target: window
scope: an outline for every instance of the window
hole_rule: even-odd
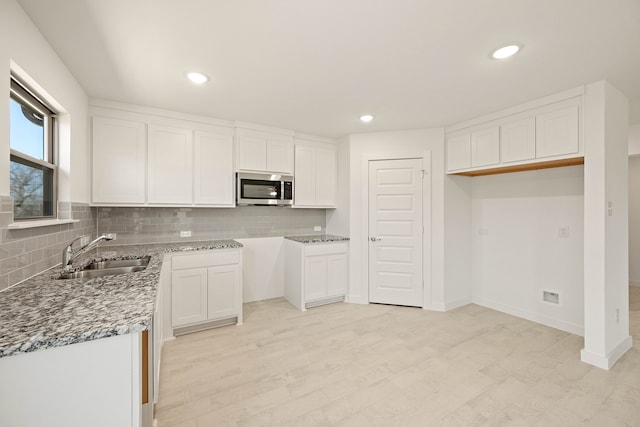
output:
[[[53,218],[56,214],[56,197],[55,193],[56,173],[56,167],[54,161],[54,141],[55,115],[53,111],[42,102],[32,93],[12,77],[10,91],[10,193],[14,202],[14,220]]]

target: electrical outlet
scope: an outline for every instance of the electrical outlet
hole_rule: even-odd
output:
[[[558,234],[560,238],[569,238],[570,234],[570,230],[569,226],[561,226],[559,229],[559,234]]]
[[[183,238],[187,237],[191,237],[192,236],[192,232],[189,230],[185,231],[180,231],[180,237],[184,237]]]
[[[314,231],[321,231],[322,229],[322,227],[320,226],[314,226]]]

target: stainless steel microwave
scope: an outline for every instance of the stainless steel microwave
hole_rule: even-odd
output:
[[[237,173],[236,182],[237,180],[236,205],[257,205],[280,206],[290,206],[293,202],[293,176],[271,174]]]

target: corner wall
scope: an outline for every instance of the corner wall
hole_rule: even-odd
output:
[[[349,302],[368,303],[368,283],[363,274],[363,266],[368,266],[368,254],[365,246],[367,237],[362,232],[362,222],[368,214],[368,207],[363,204],[362,192],[367,190],[367,182],[363,182],[363,161],[369,156],[381,156],[393,158],[400,153],[408,153],[413,156],[417,153],[431,152],[431,249],[431,271],[424,271],[425,283],[430,279],[431,290],[425,289],[425,299],[430,298],[432,305],[445,306],[444,277],[444,231],[445,227],[444,214],[444,129],[427,129],[423,130],[395,131],[350,135],[349,140],[349,193],[350,255]]]
[[[473,178],[472,222],[473,280],[473,301],[479,304],[583,336],[584,299],[583,286],[583,202],[583,166],[574,166],[552,169],[477,177]],[[543,289],[560,294],[559,304],[553,304],[542,300]],[[561,237],[560,228],[567,228],[568,237]]]
[[[629,280],[631,285],[640,286],[640,156],[629,158]]]

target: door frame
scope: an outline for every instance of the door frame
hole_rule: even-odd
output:
[[[423,222],[424,230],[422,243],[423,247],[422,272],[423,282],[423,296],[422,309],[429,309],[431,305],[432,275],[432,175],[431,150],[424,151],[401,151],[372,154],[365,154],[362,158],[362,183],[367,183],[362,188],[361,198],[362,202],[362,215],[361,229],[363,238],[361,244],[362,261],[361,265],[362,289],[362,299],[369,305],[369,247],[369,161],[390,160],[422,159],[424,171],[423,188]]]

